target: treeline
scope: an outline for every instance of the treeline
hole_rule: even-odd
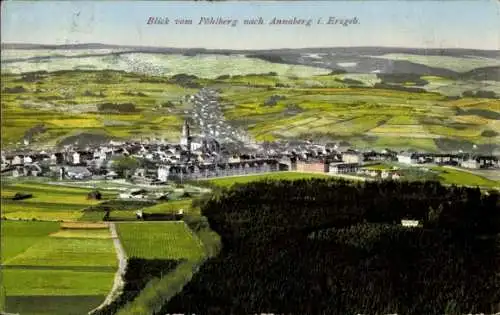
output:
[[[132,257],[128,259],[127,264],[126,271],[123,279],[125,283],[123,290],[119,296],[111,303],[91,314],[94,315],[110,315],[115,314],[125,305],[135,299],[146,286],[148,282],[155,278],[160,278],[172,271],[178,266],[181,261],[176,260],[144,259]]]
[[[99,112],[110,113],[132,113],[139,112],[140,110],[136,108],[135,104],[131,103],[111,103],[107,102],[109,103],[102,103],[97,105]]]
[[[208,219],[211,228],[221,236],[223,246],[220,255],[206,262],[181,293],[170,300],[158,314],[173,313],[224,314],[277,313],[298,314],[389,314],[430,314],[491,313],[500,311],[500,257],[497,234],[500,230],[500,197],[495,191],[483,195],[479,189],[443,186],[437,182],[370,182],[355,184],[334,180],[310,179],[295,181],[265,181],[233,186],[230,190],[217,190],[213,196],[200,201],[202,212]],[[408,228],[400,226],[400,219],[418,219],[423,227]]]

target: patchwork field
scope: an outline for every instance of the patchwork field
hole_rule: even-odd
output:
[[[91,189],[78,188],[40,183],[30,182],[24,183],[7,183],[2,186],[1,191],[2,217],[9,219],[32,219],[50,221],[75,221],[83,215],[82,209],[101,202],[102,201],[90,200],[86,198]],[[20,200],[11,200],[16,193],[27,193],[32,194],[31,198]],[[112,191],[102,191],[103,199],[110,199],[117,194]]]
[[[458,83],[451,79],[435,76],[423,76],[419,79],[433,86],[436,93],[404,91],[397,88],[405,82],[373,87],[382,79],[375,74],[331,74],[305,73],[303,77],[286,72],[273,72],[271,68],[261,71],[256,67],[254,74],[228,75],[219,74],[218,78],[188,76],[189,71],[169,77],[108,70],[104,71],[79,70],[17,75],[2,74],[2,109],[5,118],[2,122],[2,141],[5,146],[16,146],[25,136],[32,137],[32,146],[71,143],[79,139],[80,143],[101,142],[116,138],[122,139],[161,138],[171,141],[178,141],[183,121],[191,107],[184,97],[193,94],[203,85],[220,89],[225,117],[232,124],[247,130],[258,141],[295,138],[316,138],[347,141],[356,146],[378,149],[388,146],[397,149],[428,149],[434,151],[448,149],[441,145],[440,139],[451,140],[457,151],[467,146],[491,144],[500,143],[500,99],[476,97],[450,98],[440,90],[460,84],[462,89],[473,83]],[[481,82],[482,87],[499,83],[495,81]]]
[[[444,147],[443,142],[451,145],[456,150],[465,150],[477,143],[482,151],[482,145],[500,143],[499,128],[500,101],[494,99],[466,98],[455,100],[432,93],[416,93],[383,89],[349,88],[341,88],[277,89],[269,91],[265,89],[232,86],[222,89],[226,117],[235,124],[247,129],[259,141],[270,141],[282,138],[308,138],[338,140],[344,140],[359,148],[383,149],[388,147],[400,150],[420,150],[435,151],[450,150],[449,145]]]
[[[174,222],[147,222],[125,223],[119,223],[117,226],[118,233],[128,257],[133,257],[149,259],[183,259],[194,260],[199,259],[204,256],[202,246],[199,240],[189,229],[184,222],[172,221]]]
[[[6,299],[5,304],[7,312],[26,314],[84,314],[102,302],[112,286],[117,265],[115,251],[106,226],[86,228],[82,226],[62,226],[58,222],[2,221],[2,282]]]

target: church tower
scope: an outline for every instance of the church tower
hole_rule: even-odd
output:
[[[190,161],[191,153],[191,144],[192,138],[190,132],[190,127],[187,120],[185,120],[182,132],[181,145],[186,145],[187,149],[187,161]]]
[[[186,119],[184,122],[184,124],[182,130],[182,134],[180,144],[190,146],[187,144],[189,144],[191,136],[190,133],[190,127]]]

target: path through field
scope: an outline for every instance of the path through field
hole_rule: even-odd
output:
[[[118,259],[118,269],[115,275],[113,287],[107,296],[103,303],[93,310],[88,313],[91,314],[109,304],[120,294],[123,288],[124,284],[123,277],[125,273],[127,262],[127,258],[124,250],[117,233],[115,223],[109,223],[109,227]]]

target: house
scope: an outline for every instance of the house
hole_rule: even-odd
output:
[[[41,176],[42,174],[42,168],[37,164],[31,164],[29,165],[25,165],[23,169],[24,175],[25,176]]]
[[[145,177],[146,175],[146,169],[142,168],[137,168],[139,169],[136,169],[133,176],[136,177]]]
[[[391,176],[390,172],[384,170],[384,171],[381,172],[381,178],[384,179],[390,178]]]
[[[360,164],[362,163],[364,158],[362,154],[358,152],[350,150],[342,153],[342,161],[347,164]]]
[[[24,156],[23,160],[23,164],[31,164],[33,162],[33,158],[31,156],[27,155],[25,156]]]
[[[399,163],[410,164],[417,164],[418,162],[418,157],[416,153],[410,152],[402,152],[397,155],[397,159]]]
[[[329,173],[332,174],[354,173],[358,171],[360,167],[358,163],[336,163],[334,164],[330,164],[329,169]]]
[[[54,153],[55,154],[51,154],[49,160],[49,164],[52,165],[57,165],[58,163],[58,158],[56,154]]]
[[[14,166],[18,165],[22,165],[23,163],[23,157],[19,155],[17,155],[13,157],[11,165]]]
[[[299,172],[313,172],[324,173],[328,171],[328,164],[324,164],[326,163],[322,161],[312,162],[308,162],[298,161],[296,164],[296,170]]]
[[[163,182],[167,182],[168,174],[169,176],[170,167],[164,166],[162,165],[158,167],[157,173],[157,177],[159,181]]]
[[[86,167],[78,166],[69,166],[64,168],[64,174],[67,178],[74,179],[82,179],[91,178],[92,174]]]
[[[479,169],[480,167],[481,166],[479,161],[477,160],[479,159],[469,159],[461,163],[461,166],[464,168],[475,169]]]

